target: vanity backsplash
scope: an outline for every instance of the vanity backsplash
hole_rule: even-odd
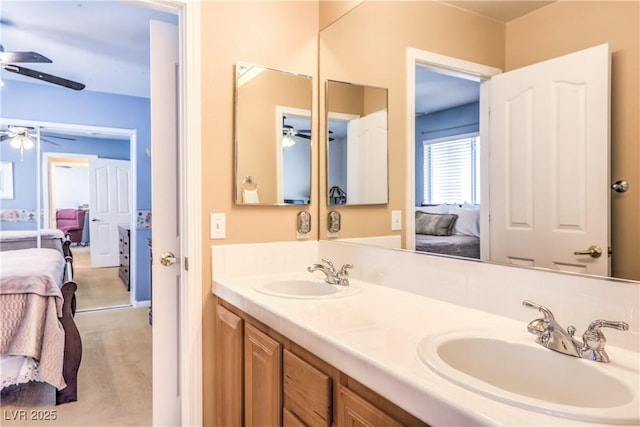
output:
[[[626,321],[631,328],[627,332],[604,330],[608,344],[636,352],[640,351],[640,285],[631,282],[482,263],[364,245],[325,241],[308,241],[226,245],[212,246],[212,276],[245,276],[305,272],[308,265],[324,258],[330,259],[337,265],[348,263],[355,265],[350,272],[351,277],[402,291],[409,292],[522,321],[523,329],[536,314],[521,305],[523,300],[530,300],[550,308],[562,325],[574,325],[581,332],[594,320]]]

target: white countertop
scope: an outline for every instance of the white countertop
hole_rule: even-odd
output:
[[[526,342],[532,342],[535,338],[526,331],[526,323],[411,293],[352,279],[350,287],[359,289],[354,295],[335,298],[298,299],[267,295],[254,289],[256,285],[277,280],[298,279],[310,279],[310,273],[242,277],[220,276],[214,278],[213,293],[315,354],[324,360],[417,417],[434,426],[527,425],[549,426],[554,425],[575,426],[589,424],[582,421],[558,417],[504,403],[454,384],[423,364],[417,353],[418,343],[426,336],[458,331],[485,330],[511,337]],[[607,347],[612,363],[603,365],[598,369],[622,368],[638,372],[638,354],[615,347]],[[522,367],[531,370],[531,375],[544,375],[544,366]],[[589,390],[575,390],[581,394]],[[537,314],[532,311],[531,321]],[[579,360],[575,362],[598,363]]]

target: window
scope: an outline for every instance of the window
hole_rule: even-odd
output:
[[[441,141],[424,141],[424,204],[459,203],[467,202],[476,204],[480,204],[480,165],[479,158],[480,140],[479,136]]]

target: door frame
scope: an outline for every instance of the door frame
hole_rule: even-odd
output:
[[[480,100],[479,104],[481,149],[481,192],[482,198],[487,201],[490,196],[487,175],[489,163],[488,155],[489,151],[489,110],[490,80],[492,76],[502,73],[501,69],[423,50],[409,47],[407,51],[407,94],[406,98],[407,118],[407,161],[406,176],[407,188],[405,210],[405,249],[415,251],[415,146],[416,142],[415,133],[415,66],[421,66],[434,69],[454,76],[481,82],[480,89]],[[484,202],[481,205],[481,259],[485,254],[489,254],[489,242],[484,233],[489,230],[489,219],[488,204]]]
[[[50,180],[50,169],[52,161],[59,157],[68,158],[85,159],[88,163],[90,158],[97,158],[97,155],[89,154],[81,154],[75,153],[42,151],[41,173],[42,179],[42,186],[43,214],[44,224],[42,224],[43,228],[55,228],[51,225],[55,222],[51,211],[56,207],[51,205],[51,198],[50,185],[53,184]]]

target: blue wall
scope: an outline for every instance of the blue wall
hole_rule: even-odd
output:
[[[5,85],[0,91],[0,118],[12,119],[130,129],[136,131],[137,141],[136,154],[138,161],[137,166],[137,195],[135,203],[135,210],[151,210],[151,162],[145,151],[150,148],[150,99],[146,98],[118,95],[87,91],[76,91],[54,85],[25,83],[12,80],[4,80]],[[150,300],[150,278],[149,251],[146,238],[151,236],[151,230],[136,230],[137,242],[137,267],[136,282],[137,286],[136,301]],[[14,184],[20,179],[36,173],[34,168],[31,172],[19,167],[20,159],[19,154],[14,163]],[[24,195],[25,199],[17,200],[18,193],[11,207],[24,208],[35,205],[35,187],[32,195]],[[25,153],[24,162],[35,162],[35,149]],[[9,200],[2,200],[2,209],[9,207]],[[51,145],[47,144],[44,151],[54,151]],[[1,158],[5,160],[4,145]],[[114,152],[107,155],[121,156]],[[84,154],[99,154],[88,151]],[[124,143],[115,141],[114,145]],[[20,169],[19,176],[16,169]]]
[[[432,140],[479,132],[479,101],[415,117],[415,124],[415,205],[418,206],[422,204],[424,192],[424,147],[423,142],[427,140]]]

